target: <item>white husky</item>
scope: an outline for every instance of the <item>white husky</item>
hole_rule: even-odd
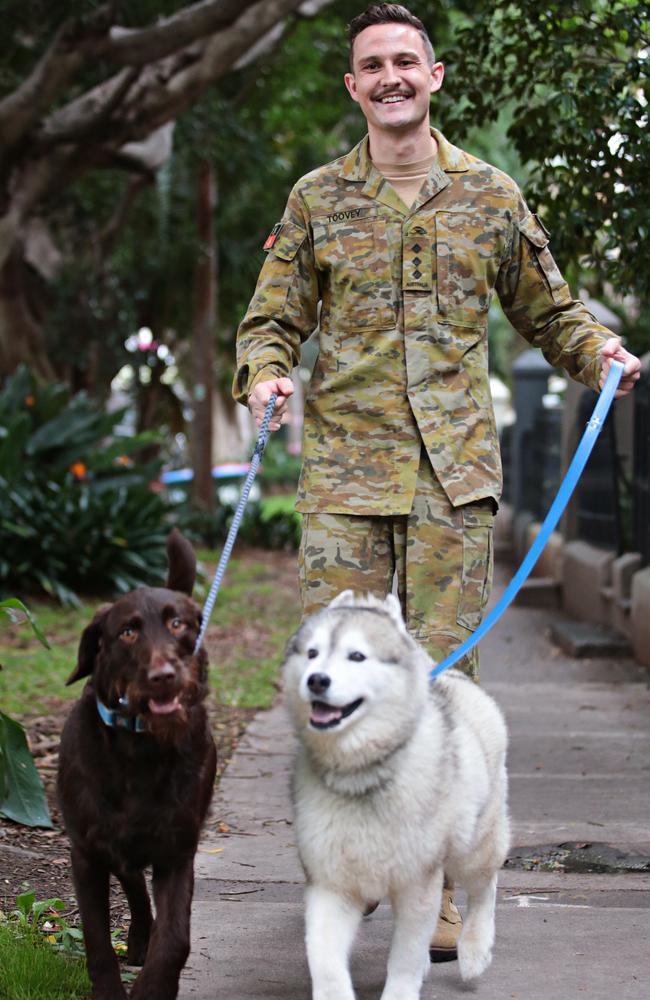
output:
[[[367,905],[388,895],[396,918],[382,1000],[417,1000],[428,965],[428,948],[440,907],[443,871],[468,891],[468,911],[457,951],[462,979],[478,977],[490,963],[494,937],[494,916],[497,873],[507,854],[509,833],[505,760],[507,739],[504,721],[493,699],[462,674],[451,670],[429,684],[430,658],[406,632],[397,598],[357,598],[348,590],[303,623],[288,645],[284,674],[286,700],[301,744],[293,784],[297,844],[306,875],[306,943],[314,1000],[355,1000],[347,961],[358,924]]]

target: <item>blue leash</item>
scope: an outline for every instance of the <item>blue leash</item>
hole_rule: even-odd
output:
[[[473,648],[495,624],[512,601],[532,570],[566,506],[590,455],[610,408],[624,369],[622,362],[612,361],[606,381],[565,477],[541,527],[540,531],[518,570],[499,601],[473,634],[430,672],[430,679],[435,678],[454,664]]]
[[[452,666],[475,646],[495,624],[510,604],[529,575],[566,507],[591,453],[610,408],[624,369],[623,363],[612,361],[606,381],[569,468],[534,542],[500,600],[472,635],[430,672],[430,678],[433,679]],[[269,435],[269,426],[277,397],[274,393],[269,400],[261,425],[258,439],[240,498],[215,575],[203,611],[201,627],[194,648],[195,654],[202,644],[252,487]]]
[[[268,439],[270,422],[278,394],[272,394],[267,405],[261,425],[257,443],[251,461],[249,470],[241,493],[240,498],[210,590],[203,609],[201,627],[195,643],[194,654],[201,647],[231,553],[241,523],[252,485],[258,470],[262,455]]]

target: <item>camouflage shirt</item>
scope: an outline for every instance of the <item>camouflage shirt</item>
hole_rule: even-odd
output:
[[[611,334],[572,296],[548,248],[548,233],[526,205],[512,178],[451,144],[434,129],[439,155],[410,211],[369,159],[367,137],[346,155],[306,175],[293,188],[283,217],[264,247],[269,250],[252,300],[238,332],[234,397],[244,404],[256,382],[288,375],[299,360],[300,344],[319,326],[320,351],[305,403],[303,462],[297,506],[300,511],[363,514],[402,514],[411,510],[422,441],[444,490],[454,506],[501,493],[501,465],[488,376],[487,314],[494,290],[514,328],[554,366],[562,366],[577,380],[597,389],[600,370],[599,350]]]

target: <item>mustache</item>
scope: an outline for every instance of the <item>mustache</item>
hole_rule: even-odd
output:
[[[375,92],[372,96],[372,100],[379,100],[389,96],[396,96],[409,97],[413,96],[413,91],[409,88],[408,90],[402,89],[397,90],[393,89],[384,89],[384,90]]]

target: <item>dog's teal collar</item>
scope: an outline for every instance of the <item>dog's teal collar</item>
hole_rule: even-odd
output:
[[[123,729],[138,733],[147,731],[143,719],[139,716],[133,716],[117,710],[111,709],[104,705],[98,697],[96,697],[96,704],[100,717],[105,724],[110,727]]]

